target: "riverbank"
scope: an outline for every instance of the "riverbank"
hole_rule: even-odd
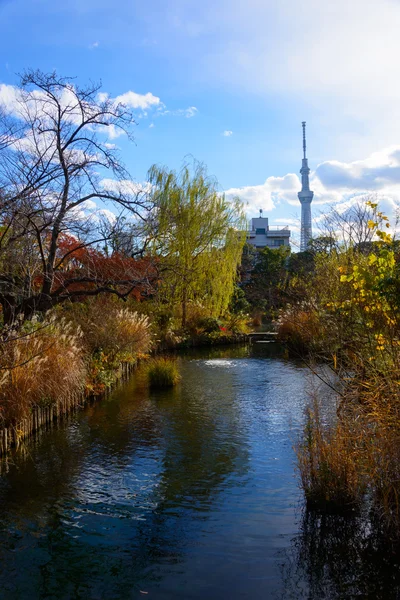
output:
[[[14,424],[10,423],[7,427],[0,428],[0,456],[5,456],[12,448],[18,448],[22,442],[27,441],[42,429],[49,429],[61,421],[68,415],[82,409],[88,404],[98,401],[110,394],[115,387],[128,379],[137,367],[139,362],[146,359],[146,355],[127,361],[121,361],[116,368],[108,370],[106,381],[101,388],[88,384],[80,396],[76,394],[41,405],[32,406],[28,414]],[[157,354],[188,349],[217,346],[239,345],[249,343],[248,334],[233,334],[229,335],[223,333],[217,336],[206,335],[189,338],[173,343],[156,343],[151,354]]]

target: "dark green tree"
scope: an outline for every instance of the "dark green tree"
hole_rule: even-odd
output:
[[[243,284],[244,290],[247,298],[254,310],[258,310],[264,312],[267,318],[274,318],[278,309],[284,305],[285,301],[285,292],[288,278],[287,265],[290,254],[290,247],[284,246],[275,249],[271,249],[267,247],[257,252],[255,259],[254,265],[251,271],[249,280]]]

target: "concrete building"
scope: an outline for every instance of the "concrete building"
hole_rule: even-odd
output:
[[[277,248],[281,246],[289,246],[290,240],[290,231],[288,227],[282,228],[269,228],[268,219],[262,216],[262,210],[260,210],[260,217],[251,219],[250,228],[247,232],[247,242],[256,248],[261,249],[265,247],[273,248]]]
[[[303,132],[303,152],[302,167],[300,171],[302,178],[302,188],[298,195],[299,200],[301,204],[301,228],[300,251],[306,251],[312,236],[311,204],[314,193],[310,190],[309,183],[309,176],[310,170],[308,166],[308,160],[306,157],[306,122],[302,122]]]

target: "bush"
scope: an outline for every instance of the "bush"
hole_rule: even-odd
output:
[[[110,364],[118,363],[122,360],[134,360],[138,355],[148,352],[151,344],[151,335],[148,317],[131,311],[129,308],[121,307],[121,302],[104,297],[89,302],[72,305],[68,313],[73,322],[78,324],[82,330],[84,342],[90,354],[98,356],[102,354]]]
[[[316,311],[309,307],[297,305],[289,307],[281,312],[280,316],[277,322],[278,341],[279,340],[287,344],[289,348],[297,352],[306,352],[318,349],[325,340],[324,330],[322,324]]]
[[[243,314],[231,314],[225,317],[226,330],[234,334],[245,334],[249,332],[248,321],[248,316]]]
[[[254,327],[258,327],[262,325],[262,314],[258,313],[256,313],[252,318],[252,324]]]
[[[158,388],[174,387],[180,380],[180,376],[177,365],[175,360],[162,357],[159,357],[152,360],[147,367],[147,376],[150,387]]]
[[[222,324],[220,320],[214,317],[204,317],[198,320],[198,328],[204,333],[208,333],[219,332],[221,328]]]
[[[36,405],[48,404],[77,397],[83,393],[87,369],[81,331],[63,319],[57,321],[54,316],[41,323],[29,322],[24,325],[24,330],[16,333],[1,345],[0,361],[3,372],[0,383],[0,406],[1,416],[4,424],[18,422],[28,414],[30,409]]]
[[[187,307],[187,313],[185,329],[186,332],[193,336],[201,335],[204,331],[203,325],[209,317],[209,312],[206,308],[201,305],[197,303],[189,303]]]

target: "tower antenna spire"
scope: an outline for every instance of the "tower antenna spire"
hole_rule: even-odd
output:
[[[313,198],[313,191],[310,190],[309,178],[310,170],[308,165],[308,161],[306,157],[306,122],[302,121],[303,137],[303,153],[302,166],[300,171],[302,184],[301,190],[298,194],[298,197],[301,204],[301,235],[300,250],[305,252],[312,237],[311,203]]]

